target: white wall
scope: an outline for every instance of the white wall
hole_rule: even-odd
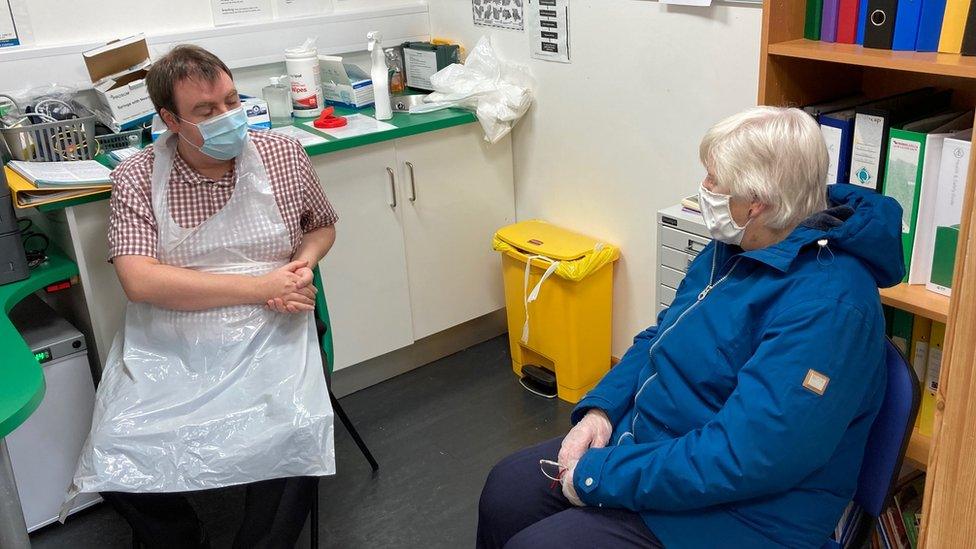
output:
[[[317,37],[319,53],[343,54],[365,50],[367,32],[377,30],[383,32],[385,45],[398,44],[406,40],[423,40],[428,37],[429,23],[426,3],[422,0],[342,0],[334,13],[304,18],[217,28],[212,28],[208,0],[191,0],[206,7],[207,26],[196,30],[171,30],[183,23],[182,15],[173,14],[169,17],[147,22],[137,18],[129,22],[122,22],[110,17],[103,27],[83,19],[75,30],[78,40],[72,43],[0,49],[0,92],[22,93],[31,88],[46,86],[52,83],[75,86],[86,86],[90,84],[81,53],[102,44],[107,39],[99,33],[107,32],[112,38],[144,32],[147,36],[152,57],[158,57],[179,43],[193,43],[209,49],[235,70],[235,77],[245,80],[243,91],[255,93],[268,82],[264,75],[279,75],[283,73],[284,50],[302,43],[306,37]],[[37,0],[37,6],[42,6],[50,0]],[[107,0],[105,4],[118,3],[122,0]],[[248,79],[255,75],[260,76],[257,82]],[[82,0],[89,5],[92,0]]]
[[[623,260],[618,264],[614,304],[614,355],[621,356],[636,332],[654,323],[654,294],[656,255],[656,211],[695,191],[703,173],[697,158],[697,147],[704,130],[721,118],[756,103],[761,16],[759,6],[720,5],[709,8],[672,7],[645,0],[571,0],[571,65],[530,60],[526,33],[473,26],[469,0],[429,0],[431,35],[457,39],[471,47],[482,34],[489,34],[503,57],[529,65],[538,82],[537,103],[513,133],[518,219],[540,218],[585,232],[622,246]]]
[[[104,41],[141,32],[152,35],[195,30],[213,27],[211,0],[20,0],[25,3],[33,32],[35,46]],[[334,0],[335,10],[340,11],[387,5],[403,4],[403,0]]]

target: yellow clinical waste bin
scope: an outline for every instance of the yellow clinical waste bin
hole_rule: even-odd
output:
[[[515,374],[522,377],[522,366],[535,365],[555,374],[558,396],[565,401],[578,402],[602,377],[609,370],[611,363],[611,335],[613,264],[619,257],[619,250],[614,246],[542,221],[531,220],[504,227],[495,234],[493,248],[502,253],[502,264],[511,352]]]

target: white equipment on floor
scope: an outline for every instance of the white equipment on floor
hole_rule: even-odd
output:
[[[10,319],[42,365],[46,389],[41,405],[26,421],[6,438],[14,475],[28,531],[33,531],[56,521],[68,487],[74,474],[78,456],[90,429],[95,393],[84,336],[40,299],[32,294],[11,310]],[[102,501],[98,494],[81,494],[75,501],[70,514]]]

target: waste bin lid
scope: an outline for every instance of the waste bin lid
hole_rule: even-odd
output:
[[[539,220],[528,220],[504,227],[498,230],[497,237],[503,241],[516,248],[534,255],[542,255],[560,261],[576,260],[593,251],[600,241]]]

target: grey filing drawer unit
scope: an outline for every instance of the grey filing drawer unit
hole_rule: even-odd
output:
[[[678,287],[693,260],[711,240],[700,214],[683,210],[679,204],[658,211],[658,257],[656,299],[658,313],[671,305]]]

